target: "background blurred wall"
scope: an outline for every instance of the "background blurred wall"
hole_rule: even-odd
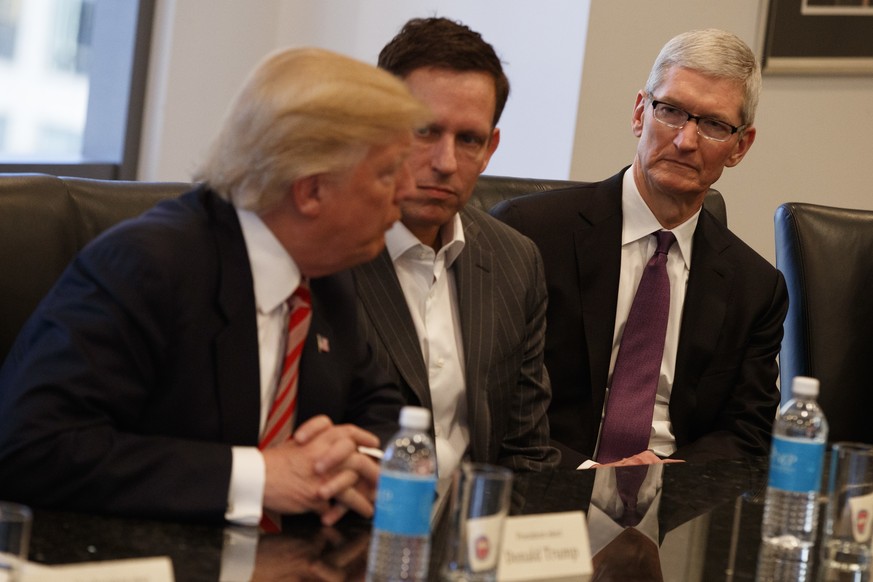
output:
[[[492,43],[505,63],[513,90],[501,123],[502,142],[487,171],[494,174],[594,181],[609,176],[632,160],[636,141],[630,130],[632,106],[659,48],[672,36],[684,30],[711,26],[732,30],[748,42],[757,53],[761,52],[766,0],[551,0],[534,4],[528,0],[369,0],[360,3],[343,0],[158,0],[139,179],[147,180],[189,180],[247,72],[268,52],[292,44],[321,46],[374,63],[379,50],[409,17],[439,15],[463,21]],[[773,262],[773,212],[782,201],[803,201],[838,206],[873,209],[873,76],[787,76],[766,76],[756,122],[759,134],[750,152],[739,166],[727,169],[716,186],[726,197],[730,228]]]

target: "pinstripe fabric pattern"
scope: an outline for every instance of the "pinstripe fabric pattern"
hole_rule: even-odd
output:
[[[479,210],[468,208],[460,212],[466,240],[464,249],[454,264],[465,357],[467,403],[471,444],[468,456],[473,461],[504,465],[516,470],[540,470],[555,466],[560,458],[558,452],[550,446],[547,413],[551,392],[543,364],[546,307],[547,303],[542,261],[532,242]],[[390,373],[400,387],[406,402],[432,408],[427,373],[413,322],[388,253],[384,251],[375,261],[355,268],[356,287],[361,306],[358,312],[361,329],[373,351],[378,364]]]

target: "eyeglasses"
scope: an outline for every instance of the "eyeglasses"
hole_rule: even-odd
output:
[[[697,133],[704,138],[718,142],[725,142],[734,134],[745,128],[745,124],[738,127],[713,118],[693,115],[686,111],[671,104],[652,99],[651,103],[653,108],[655,120],[669,127],[676,129],[682,129],[691,119],[697,122]]]

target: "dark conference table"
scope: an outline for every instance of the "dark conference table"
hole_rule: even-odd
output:
[[[659,553],[642,554],[636,562],[650,564],[654,575],[659,567],[665,580],[672,582],[754,580],[767,471],[766,460],[664,465],[657,517],[660,542]],[[99,516],[35,509],[29,559],[46,565],[113,559],[168,556],[172,559],[176,581],[219,581],[222,551],[228,534],[222,525],[172,523],[153,520]],[[369,521],[349,517],[333,528],[323,528],[311,515],[288,518],[282,534],[261,536],[257,546],[254,580],[363,580],[369,539]],[[531,514],[578,510],[588,511],[596,473],[613,469],[587,470],[515,475],[512,514]],[[621,554],[626,565],[631,551],[623,547]],[[441,536],[448,528],[439,527],[435,536]],[[435,538],[433,547],[440,548],[443,542]]]

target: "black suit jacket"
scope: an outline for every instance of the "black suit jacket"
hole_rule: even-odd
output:
[[[674,381],[668,407],[678,449],[673,457],[687,459],[727,458],[768,453],[771,428],[779,400],[776,357],[779,351],[788,298],[783,275],[703,209],[696,229],[686,297],[683,309]],[[545,359],[554,390],[549,414],[552,438],[562,445],[563,465],[571,466],[593,456],[600,425],[611,353],[620,272],[622,171],[605,181],[508,200],[495,207],[492,213],[535,241],[543,254],[549,295]]]
[[[260,409],[260,383],[256,315],[252,278],[246,248],[234,208],[202,187],[111,230],[90,244],[71,264],[25,326],[0,373],[0,496],[41,506],[155,516],[221,519],[226,509],[232,445],[257,446]],[[313,319],[301,362],[298,423],[323,412],[335,422],[353,422],[386,438],[395,428],[401,402],[397,388],[381,378],[356,330],[356,310],[352,277],[347,273],[312,281]],[[328,339],[329,351],[318,350],[316,334]]]

